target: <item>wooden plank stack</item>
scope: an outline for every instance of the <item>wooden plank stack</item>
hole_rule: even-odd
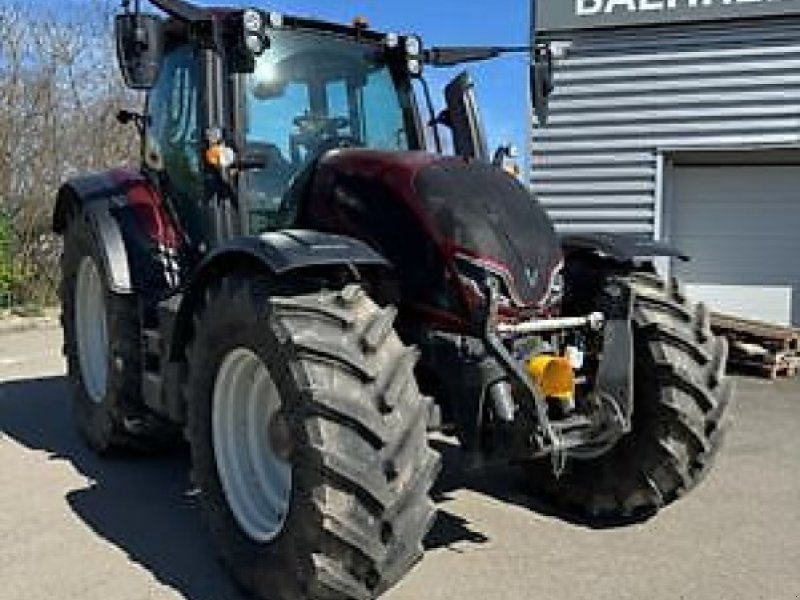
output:
[[[738,373],[756,375],[774,380],[780,377],[793,377],[800,373],[800,329],[774,325],[758,321],[744,319],[715,313],[711,318],[712,328],[715,334],[726,337],[729,341],[730,351],[728,367],[729,371]]]

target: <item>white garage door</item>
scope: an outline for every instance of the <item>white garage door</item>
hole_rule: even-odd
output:
[[[764,165],[718,166],[704,165],[700,166],[676,166],[674,171],[670,236],[674,244],[694,258],[691,263],[676,266],[677,275],[689,284],[689,291],[698,299],[706,302],[718,311],[776,323],[800,325],[800,165]]]

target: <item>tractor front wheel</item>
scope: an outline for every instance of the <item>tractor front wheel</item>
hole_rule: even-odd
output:
[[[560,478],[554,477],[549,465],[541,461],[532,466],[534,489],[571,513],[594,522],[623,522],[645,518],[692,489],[706,474],[720,446],[724,430],[724,419],[731,395],[731,385],[724,375],[727,352],[726,340],[712,336],[707,309],[702,305],[691,305],[676,282],[666,282],[651,273],[632,273],[619,279],[620,283],[630,286],[635,296],[634,313],[634,398],[633,430],[604,455],[594,460],[571,460]]]
[[[229,275],[211,286],[195,319],[195,334],[188,350],[189,378],[187,393],[193,476],[210,529],[223,560],[243,587],[258,597],[273,600],[370,600],[399,580],[422,556],[422,543],[435,515],[429,491],[439,468],[439,455],[429,448],[426,433],[431,401],[420,395],[413,375],[417,352],[402,345],[393,328],[395,309],[377,307],[357,285],[333,292],[296,293],[276,290],[269,280],[247,274]]]

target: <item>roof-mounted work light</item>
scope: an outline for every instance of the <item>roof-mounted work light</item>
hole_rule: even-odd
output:
[[[243,23],[245,32],[249,33],[260,34],[264,31],[264,19],[262,15],[258,10],[252,9],[246,9],[243,13]]]
[[[421,77],[423,70],[423,61],[424,61],[422,40],[419,36],[413,35],[409,35],[404,38],[403,46],[406,54],[407,62],[407,67],[409,74],[413,77]]]
[[[267,27],[267,18],[262,12],[254,8],[247,8],[242,13],[242,21],[243,43],[244,48],[252,55],[256,57],[261,55],[269,46],[269,42],[266,31]]]
[[[391,50],[395,50],[399,48],[400,42],[400,36],[396,33],[391,32],[386,35],[384,42],[386,47]]]

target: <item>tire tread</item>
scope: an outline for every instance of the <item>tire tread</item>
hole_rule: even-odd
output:
[[[430,400],[420,394],[414,378],[417,350],[403,346],[393,329],[397,310],[377,307],[359,286],[348,286],[340,292],[323,291],[297,294],[282,290],[280,296],[270,296],[270,285],[257,285],[248,273],[232,275],[210,290],[208,305],[198,317],[197,330],[207,327],[217,307],[225,306],[244,289],[249,289],[247,303],[255,313],[263,306],[264,318],[273,331],[281,354],[290,360],[285,369],[297,383],[298,405],[290,412],[304,441],[293,456],[295,467],[310,471],[317,482],[307,493],[313,516],[304,526],[314,544],[295,549],[306,556],[301,585],[308,600],[369,600],[392,585],[420,558],[424,532],[420,520],[430,523],[436,514],[429,496],[441,459],[427,444],[427,424]],[[274,600],[295,600],[265,586],[265,578],[241,571],[242,566],[226,560],[238,579],[251,593]],[[408,476],[393,481],[384,473],[387,462]],[[203,349],[190,349],[190,362],[198,362]]]
[[[533,482],[537,490],[556,504],[591,522],[616,523],[646,518],[695,487],[706,475],[723,441],[725,416],[731,395],[731,386],[724,374],[727,357],[727,344],[711,334],[708,309],[703,304],[691,305],[678,281],[664,281],[653,273],[633,272],[621,278],[634,292],[634,330],[638,351],[636,373],[651,384],[639,383],[634,414],[634,430],[605,455],[595,460],[582,462],[574,461],[561,479],[556,479],[545,464],[532,464]]]

